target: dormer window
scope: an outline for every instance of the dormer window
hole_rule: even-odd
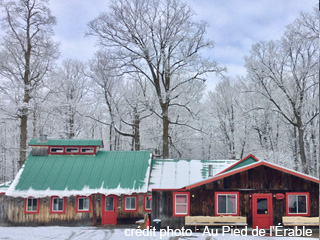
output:
[[[50,149],[50,153],[63,153],[64,148],[62,147],[51,147]]]
[[[32,155],[35,156],[61,155],[96,155],[100,148],[103,148],[103,140],[87,139],[47,139],[46,141],[37,139],[32,139],[29,143],[30,146],[32,146]]]
[[[87,146],[52,146],[50,147],[49,148],[49,153],[53,155],[94,155],[96,154],[96,150],[95,147]]]
[[[79,148],[75,147],[66,147],[66,153],[70,153],[70,154],[74,153],[78,153],[79,152]]]
[[[82,148],[81,149],[81,153],[94,153],[94,148],[89,147],[91,148],[88,147],[84,147]]]

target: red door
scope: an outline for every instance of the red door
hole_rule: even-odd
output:
[[[102,203],[102,212],[101,223],[102,225],[107,224],[117,224],[117,196],[113,195],[105,196],[103,194]]]
[[[269,229],[273,224],[272,203],[272,194],[253,194],[252,197],[252,224],[254,229],[258,226],[259,229]]]

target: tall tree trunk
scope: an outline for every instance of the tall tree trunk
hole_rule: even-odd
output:
[[[303,173],[308,174],[309,174],[308,164],[307,161],[305,151],[304,131],[304,130],[302,126],[302,120],[300,116],[299,118],[297,118],[298,137],[299,149],[299,153],[302,165],[302,169]]]
[[[24,97],[23,104],[24,104],[21,112],[20,139],[20,152],[19,165],[20,169],[26,159],[27,141],[28,114],[29,110],[28,107],[30,99],[30,89],[29,91],[30,85],[29,77],[30,75],[30,68],[31,48],[32,50],[30,35],[30,17],[28,16],[27,20],[26,31],[27,47],[26,51],[24,55],[25,65],[23,80],[24,84]]]
[[[21,123],[20,124],[20,150],[19,167],[21,168],[26,158],[27,142],[27,121],[28,116],[25,114],[23,114],[20,119]],[[23,112],[27,112],[28,111],[24,109]]]
[[[30,100],[30,96],[29,89],[26,87],[29,85],[25,84],[24,101],[23,101],[25,105],[22,107],[20,119],[20,147],[19,152],[20,150],[19,165],[20,169],[26,159],[27,143],[27,138],[28,118],[28,114],[29,110],[28,109],[28,105]],[[25,73],[25,79],[24,81],[26,82],[29,80],[26,80],[28,78],[29,74],[27,73]]]
[[[303,173],[308,174],[309,174],[308,164],[306,158],[305,150],[304,135],[304,130],[300,128],[298,130],[299,147],[299,153],[301,160],[302,165],[302,169]]]
[[[113,147],[112,142],[112,132],[113,124],[111,124],[109,128],[109,149],[111,152]]]
[[[293,139],[294,143],[293,148],[294,166],[293,168],[297,171],[298,169],[298,162],[299,164],[298,157],[298,151],[297,136],[297,131],[295,126],[293,126]]]
[[[140,149],[140,118],[138,112],[137,114],[137,110],[135,107],[134,112],[134,117],[135,115],[134,122],[134,147],[135,151],[139,151]]]
[[[169,158],[169,123],[168,112],[168,108],[163,110],[162,118],[163,128],[163,139],[162,137],[163,143],[163,158]]]

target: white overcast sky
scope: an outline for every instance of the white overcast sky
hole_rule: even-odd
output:
[[[184,0],[193,8],[197,15],[195,17],[196,20],[204,20],[208,22],[207,37],[215,42],[215,48],[206,53],[220,64],[228,67],[228,76],[244,75],[245,73],[243,57],[247,54],[253,44],[259,41],[263,41],[279,39],[284,31],[286,25],[294,21],[299,15],[300,11],[312,12],[314,7],[318,5],[318,0]],[[57,19],[57,24],[54,29],[55,33],[55,38],[61,43],[61,58],[74,58],[85,61],[91,58],[97,49],[95,46],[96,39],[92,37],[84,37],[88,22],[98,16],[100,12],[108,11],[109,0],[51,0],[49,6],[53,14]],[[212,89],[217,80],[214,76],[210,76],[207,82],[209,89]]]

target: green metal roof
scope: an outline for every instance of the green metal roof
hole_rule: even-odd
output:
[[[243,160],[244,161],[239,161],[238,163],[234,165],[230,168],[225,171],[226,172],[234,170],[250,164],[255,163],[258,161],[251,156],[249,156],[249,157]]]
[[[100,139],[49,139],[45,142],[43,142],[38,139],[32,139],[29,143],[30,146],[103,146],[103,141]]]
[[[56,195],[60,196],[81,195],[89,195],[93,193],[114,194],[130,194],[134,192],[147,192],[148,181],[150,173],[151,155],[152,151],[99,151],[96,156],[78,155],[61,155],[35,156],[29,155],[23,167],[20,171],[6,195],[26,197],[27,195],[37,197]]]

